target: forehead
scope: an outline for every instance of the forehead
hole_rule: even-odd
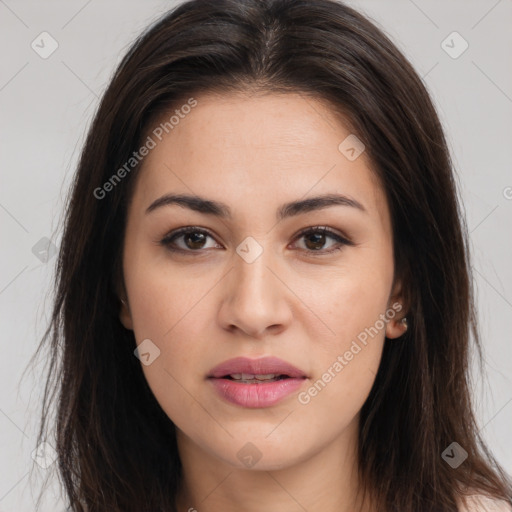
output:
[[[236,161],[248,168],[256,156],[259,161],[270,159],[276,165],[287,165],[290,161],[295,164],[306,156],[316,162],[320,153],[325,153],[328,148],[336,154],[340,137],[344,138],[351,133],[348,129],[325,103],[302,94],[261,94],[254,96],[241,93],[224,95],[208,94],[196,98],[197,104],[169,133],[182,154],[208,154],[217,156],[216,164],[227,163],[231,168]],[[164,113],[158,122],[164,123],[170,118],[169,113]],[[157,156],[159,152],[154,152],[152,156]]]
[[[193,108],[180,109],[179,104],[156,120],[148,132],[157,144],[143,160],[137,195],[147,203],[155,199],[155,195],[174,191],[199,194],[242,206],[252,199],[262,205],[268,203],[269,196],[278,199],[279,204],[311,194],[336,192],[359,197],[369,209],[385,207],[383,192],[364,152],[354,160],[349,160],[339,147],[349,137],[353,137],[349,127],[327,102],[300,94],[270,94],[251,96],[244,94],[206,94],[193,97],[197,103]],[[156,129],[160,139],[154,135]]]

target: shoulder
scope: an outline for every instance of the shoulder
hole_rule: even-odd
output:
[[[459,512],[512,512],[512,506],[504,501],[482,495],[473,494],[465,498],[465,503],[461,503],[459,506]]]

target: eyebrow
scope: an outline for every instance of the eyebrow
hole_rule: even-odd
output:
[[[177,205],[200,213],[214,216],[225,219],[232,219],[231,209],[225,204],[220,202],[195,195],[179,194],[167,194],[153,201],[150,206],[146,209],[146,214],[150,213],[162,207],[172,205]],[[346,206],[358,209],[363,212],[367,212],[363,205],[354,199],[338,194],[327,194],[302,200],[295,201],[284,204],[278,209],[276,216],[277,220],[280,221],[286,218],[319,210],[335,206]]]

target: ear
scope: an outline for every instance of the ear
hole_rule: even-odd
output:
[[[129,304],[126,291],[123,280],[118,288],[117,295],[120,301],[119,318],[120,322],[125,328],[129,330],[133,330],[133,323]]]
[[[133,330],[133,324],[124,279],[121,262],[117,260],[112,275],[112,280],[111,282],[112,290],[119,300],[119,320],[124,327],[129,330]]]
[[[397,280],[394,284],[388,304],[388,310],[396,313],[391,319],[391,314],[389,320],[386,325],[385,336],[390,339],[396,339],[406,333],[408,327],[407,324],[406,316],[408,308],[403,291],[403,288],[401,280]]]
[[[133,330],[133,325],[131,313],[129,305],[127,298],[120,298],[120,308],[119,317],[120,321],[125,328],[129,330]]]

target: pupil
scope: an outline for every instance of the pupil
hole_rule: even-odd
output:
[[[186,242],[192,240],[192,245],[187,243],[188,248],[201,248],[201,243],[204,243],[204,234],[195,232],[196,233],[189,233],[185,235]],[[197,246],[194,244],[198,244]]]
[[[316,249],[321,248],[325,242],[325,235],[323,234],[311,234],[305,239],[307,240],[312,238],[316,240],[313,242],[313,247],[310,246],[306,240],[306,246],[310,249]],[[318,247],[314,244],[317,244],[320,243],[320,247]]]

